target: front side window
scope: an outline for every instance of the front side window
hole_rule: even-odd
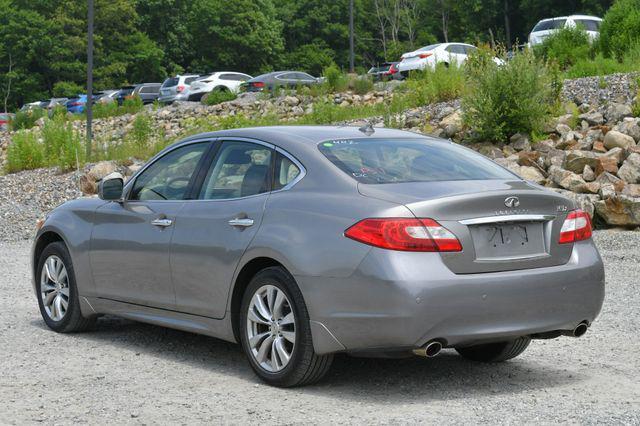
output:
[[[210,143],[195,143],[175,149],[157,160],[141,173],[135,182],[129,200],[184,200],[191,179],[203,154],[207,149]]]
[[[589,31],[595,32],[599,31],[600,21],[585,19],[576,19],[574,21],[577,27],[582,27],[584,30]]]
[[[505,179],[514,179],[515,176],[481,155],[450,143],[433,141],[422,139],[367,139],[338,140],[328,141],[319,144],[319,149],[329,161],[361,183],[372,184],[466,180]]]
[[[271,185],[271,160],[272,150],[265,146],[248,142],[232,141],[223,143],[216,157],[208,172],[199,195],[199,199],[212,200],[229,199],[245,197],[270,191]]]

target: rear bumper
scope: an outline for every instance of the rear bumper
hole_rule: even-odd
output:
[[[416,348],[433,339],[442,339],[446,346],[461,346],[559,330],[571,330],[582,321],[593,322],[599,313],[604,299],[604,270],[599,254],[591,241],[576,243],[570,261],[565,265],[527,270],[493,273],[458,275],[452,273],[442,262],[438,253],[414,253],[387,251],[373,248],[354,274],[347,278],[296,277],[305,298],[311,319],[326,329],[318,339],[314,334],[314,347],[319,354],[342,350],[353,351]]]

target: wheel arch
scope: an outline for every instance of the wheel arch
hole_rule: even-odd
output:
[[[256,257],[245,263],[237,275],[235,280],[230,303],[230,310],[233,332],[236,341],[240,342],[239,325],[240,308],[242,301],[243,295],[251,280],[259,271],[269,267],[280,267],[290,273],[284,265],[280,262],[271,257],[265,256]]]
[[[41,254],[48,245],[55,242],[62,242],[68,248],[67,243],[59,232],[50,229],[43,232],[38,236],[35,242],[33,250],[32,265],[34,275],[39,263]]]

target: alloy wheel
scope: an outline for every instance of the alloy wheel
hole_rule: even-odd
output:
[[[260,367],[269,372],[276,373],[284,369],[291,359],[296,344],[296,319],[290,302],[285,293],[277,287],[272,285],[264,285],[255,292],[249,304],[246,327],[249,346],[254,359]]]
[[[44,309],[48,316],[54,321],[61,321],[64,317],[67,311],[69,303],[69,278],[66,267],[61,259],[55,255],[51,255],[46,260],[41,271],[40,288],[40,294]]]

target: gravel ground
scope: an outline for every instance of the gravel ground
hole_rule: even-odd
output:
[[[640,345],[636,332],[640,327],[640,232],[599,231],[595,236],[606,264],[608,291],[602,314],[587,335],[579,339],[564,338],[548,341],[535,341],[521,357],[498,366],[469,363],[448,350],[435,359],[373,360],[339,356],[327,378],[317,386],[287,390],[271,388],[258,382],[245,361],[239,347],[215,339],[109,317],[101,318],[95,331],[73,335],[58,335],[45,328],[32,293],[28,269],[29,242],[0,242],[0,266],[5,287],[18,290],[0,299],[0,357],[2,364],[0,379],[0,423],[26,424],[44,422],[50,424],[89,423],[98,424],[237,423],[258,422],[270,424],[315,423],[509,423],[549,424],[554,422],[640,424]]]

